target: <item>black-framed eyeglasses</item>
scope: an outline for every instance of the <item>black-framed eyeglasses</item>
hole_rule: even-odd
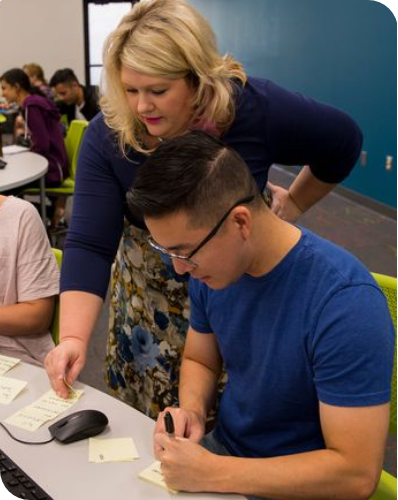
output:
[[[172,259],[176,259],[181,261],[185,264],[190,266],[195,269],[198,265],[190,259],[206,244],[214,237],[222,225],[234,208],[240,205],[252,202],[256,196],[252,195],[241,199],[232,206],[223,216],[216,225],[204,239],[186,256],[179,255],[174,253],[170,252],[166,249],[157,243],[153,240],[152,236],[148,236],[147,241],[153,248]]]

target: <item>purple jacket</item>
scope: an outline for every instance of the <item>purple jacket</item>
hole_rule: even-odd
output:
[[[37,95],[30,95],[25,100],[22,106],[24,116],[31,138],[31,150],[47,158],[49,165],[48,171],[46,175],[46,186],[58,186],[69,174],[67,153],[65,147],[60,119],[60,114],[55,104],[44,97]]]

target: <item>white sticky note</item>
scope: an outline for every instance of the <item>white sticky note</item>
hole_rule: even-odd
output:
[[[160,461],[156,461],[141,472],[138,476],[140,478],[158,486],[174,494],[178,493],[178,491],[167,486],[162,473],[161,469],[161,465]]]
[[[7,377],[0,376],[0,404],[4,404],[6,405],[10,403],[22,390],[27,384],[27,382]]]
[[[20,362],[20,359],[12,357],[1,355],[0,356],[0,375],[2,375],[8,371],[13,367]]]
[[[128,438],[105,439],[89,438],[89,462],[96,463],[134,461],[140,457],[132,437]]]
[[[61,398],[52,390],[50,390],[33,403],[15,413],[6,419],[4,422],[11,425],[33,432],[35,431],[44,423],[55,418],[75,404],[83,393],[83,390],[77,390],[72,393],[70,393],[68,399]]]

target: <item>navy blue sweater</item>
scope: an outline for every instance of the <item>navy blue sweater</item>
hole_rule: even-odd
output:
[[[236,96],[236,115],[233,125],[222,137],[223,141],[235,149],[248,164],[259,186],[263,188],[267,180],[269,167],[274,163],[286,165],[309,165],[314,175],[323,182],[340,183],[350,172],[358,158],[362,145],[362,133],[354,121],[346,114],[332,107],[315,101],[298,93],[290,92],[270,81],[256,78],[249,78],[247,84]],[[73,216],[67,238],[61,276],[61,291],[74,290],[90,292],[104,298],[108,287],[111,265],[114,259],[122,233],[124,216],[126,212],[125,193],[133,182],[137,166],[147,159],[145,155],[132,151],[124,158],[118,147],[116,135],[105,124],[102,114],[98,114],[90,123],[85,135],[79,157],[74,198]]]

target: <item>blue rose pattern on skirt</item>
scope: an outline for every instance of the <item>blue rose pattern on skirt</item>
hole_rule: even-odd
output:
[[[148,232],[126,224],[115,262],[112,269],[110,327],[106,361],[106,377],[108,385],[117,397],[154,419],[164,407],[178,404],[178,380],[181,357],[183,351],[188,324],[189,310],[187,291],[187,278],[174,274],[172,266],[146,243]]]

